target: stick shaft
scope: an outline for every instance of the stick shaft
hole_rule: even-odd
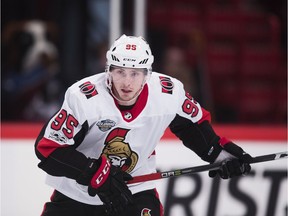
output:
[[[220,161],[219,163],[215,163],[206,165],[198,166],[187,168],[181,169],[162,172],[158,172],[150,174],[132,177],[134,179],[127,182],[129,184],[143,182],[173,177],[179,176],[187,174],[192,174],[206,171],[215,170],[220,168],[222,163]],[[276,160],[286,158],[288,157],[288,151],[284,152],[283,152],[265,155],[254,157],[252,162],[251,163],[251,164],[263,162]]]

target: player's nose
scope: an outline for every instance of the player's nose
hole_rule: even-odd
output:
[[[127,75],[124,77],[124,81],[125,85],[131,85],[133,82],[133,77],[131,75]]]

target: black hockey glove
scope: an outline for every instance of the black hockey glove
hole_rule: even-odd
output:
[[[96,162],[100,164],[98,169],[92,178],[89,186],[88,187],[88,192],[90,196],[94,196],[97,194],[101,200],[107,207],[107,213],[112,216],[118,216],[122,215],[125,211],[127,205],[133,202],[132,197],[132,193],[128,188],[125,182],[132,179],[132,176],[125,172],[121,170],[121,168],[111,165],[109,161],[108,161],[104,155]]]
[[[223,148],[215,162],[217,162],[222,161],[222,165],[220,169],[219,170],[215,170],[209,171],[209,176],[213,178],[214,177],[218,175],[223,179],[226,179],[234,177],[243,175],[243,176],[248,174],[250,172],[251,168],[250,164],[253,158],[240,147],[232,142],[228,142],[223,145],[222,146],[220,141],[220,144]]]

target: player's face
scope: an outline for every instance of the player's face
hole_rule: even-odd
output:
[[[137,96],[141,90],[146,76],[144,72],[144,69],[130,68],[116,67],[111,70],[112,81],[113,85],[113,91],[116,97],[120,99],[122,101],[118,104],[125,105],[130,105],[134,104],[137,99]]]

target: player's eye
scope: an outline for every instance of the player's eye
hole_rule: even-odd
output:
[[[115,72],[120,75],[123,75],[124,73],[124,71],[120,69],[117,69]]]
[[[136,72],[132,72],[131,75],[133,77],[135,77],[139,74]]]

